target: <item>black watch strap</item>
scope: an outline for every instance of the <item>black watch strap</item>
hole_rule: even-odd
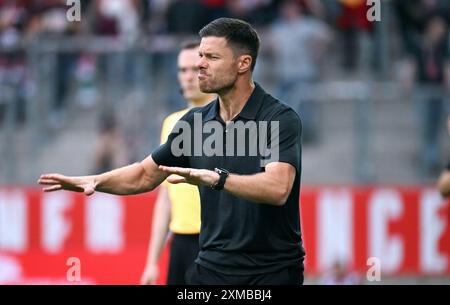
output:
[[[218,182],[217,184],[212,186],[213,189],[216,190],[222,190],[224,187],[226,180],[229,175],[229,173],[226,169],[220,168],[215,168],[215,172],[219,174],[220,177]]]

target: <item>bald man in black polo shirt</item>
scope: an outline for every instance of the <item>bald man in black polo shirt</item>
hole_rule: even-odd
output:
[[[281,103],[253,81],[252,75],[259,48],[259,38],[256,32],[249,24],[236,19],[220,18],[210,23],[200,31],[201,43],[199,49],[198,74],[200,89],[204,92],[217,93],[217,100],[204,107],[191,109],[177,124],[166,142],[141,162],[96,176],[70,177],[57,174],[42,175],[38,182],[45,185],[44,191],[69,190],[83,192],[88,195],[96,191],[124,195],[151,191],[170,175],[168,181],[172,183],[190,183],[199,187],[201,199],[200,254],[185,276],[188,284],[303,284],[303,265],[304,253],[300,227],[299,202],[301,167],[301,120],[289,106]]]

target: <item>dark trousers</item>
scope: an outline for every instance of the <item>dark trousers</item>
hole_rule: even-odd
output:
[[[188,269],[186,276],[186,283],[189,285],[303,285],[303,267],[299,265],[297,266],[290,266],[276,272],[253,275],[229,275],[217,272],[195,263]]]
[[[199,235],[197,234],[187,235],[189,234],[174,234],[171,245],[170,255],[167,284],[170,285],[185,285],[185,275],[187,270],[194,262],[197,257],[199,250]]]

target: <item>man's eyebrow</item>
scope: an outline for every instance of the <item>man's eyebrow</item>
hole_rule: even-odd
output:
[[[199,51],[199,55],[220,55],[219,53],[212,51],[208,51],[210,52],[206,51]]]

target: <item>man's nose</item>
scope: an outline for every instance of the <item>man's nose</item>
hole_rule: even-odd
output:
[[[201,59],[200,57],[196,63],[196,67],[199,69],[205,68],[206,62],[202,56]]]

